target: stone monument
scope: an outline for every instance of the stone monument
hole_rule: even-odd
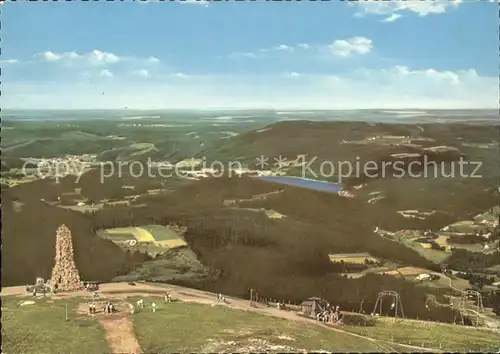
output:
[[[52,288],[59,291],[74,291],[83,290],[84,287],[80,280],[80,276],[75,264],[74,259],[71,231],[63,224],[57,229],[56,240],[56,248],[55,263],[53,269],[50,283]]]

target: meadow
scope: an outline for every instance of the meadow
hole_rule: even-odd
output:
[[[132,317],[134,334],[144,352],[235,352],[240,351],[261,352],[322,351],[345,352],[417,352],[422,350],[406,348],[400,345],[412,345],[424,348],[455,352],[492,352],[498,350],[498,333],[483,329],[412,320],[399,320],[387,317],[371,317],[371,326],[343,325],[341,330],[364,336],[364,338],[353,336],[348,333],[331,330],[313,323],[301,322],[297,314],[287,313],[287,319],[220,306],[177,301],[167,304],[160,302],[155,313],[148,308],[152,299],[145,296],[146,309],[137,309]],[[83,354],[111,352],[106,341],[106,332],[97,321],[76,313],[76,304],[85,300],[76,298],[64,300],[35,299],[35,305],[19,306],[20,298],[8,296],[2,298],[2,322],[3,353],[40,353],[44,354],[61,353]],[[68,308],[68,320],[66,320],[65,304]],[[112,296],[126,293],[109,292]],[[139,298],[129,298],[129,302],[135,302]]]
[[[413,345],[428,348],[440,349],[449,352],[495,352],[499,350],[500,344],[500,334],[489,330],[478,328],[412,320],[397,320],[393,318],[385,317],[375,318],[375,327],[345,326],[346,330],[366,336],[382,340],[393,341],[397,343]]]
[[[126,241],[135,239],[140,244],[153,243],[156,248],[174,249],[175,248],[188,246],[187,245],[186,241],[174,231],[168,227],[159,225],[146,225],[148,226],[112,228],[98,231],[99,236],[106,238],[114,242]]]
[[[75,312],[78,301],[74,299],[52,302],[47,299],[36,299],[33,305],[19,306],[20,299],[13,297],[2,297],[2,353],[47,354],[61,353],[82,354],[105,353],[110,351],[106,341],[104,331],[97,322],[83,316],[75,317]],[[65,320],[66,316],[65,304],[68,309],[68,321]]]
[[[306,324],[295,321],[282,319],[239,310],[235,310],[220,306],[213,306],[175,302],[164,306],[158,312],[142,311],[137,313],[134,317],[134,330],[143,350],[147,352],[190,352],[255,351],[260,352],[268,350],[279,351],[296,351],[300,350],[315,351],[356,352],[379,352],[382,348],[371,341],[332,331],[313,324]]]

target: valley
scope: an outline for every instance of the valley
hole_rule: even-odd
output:
[[[339,304],[344,311],[371,313],[379,292],[390,289],[402,296],[406,318],[453,323],[459,321],[449,299],[458,299],[462,291],[479,291],[494,323],[500,300],[498,264],[499,259],[498,194],[495,170],[496,147],[471,146],[468,142],[480,144],[493,140],[495,132],[490,126],[459,123],[382,124],[378,123],[283,121],[257,127],[243,123],[230,128],[241,132],[220,140],[228,127],[216,134],[210,124],[195,123],[156,135],[146,126],[127,126],[110,120],[93,129],[95,123],[80,121],[69,129],[50,122],[36,139],[55,139],[50,155],[22,144],[5,151],[2,159],[3,241],[4,250],[3,283],[7,286],[30,284],[36,277],[49,278],[54,258],[54,231],[63,222],[72,230],[76,263],[83,280],[95,282],[149,282],[174,284],[245,298],[252,287],[265,298],[282,299],[296,303],[312,296],[319,296]],[[462,159],[481,162],[481,178],[470,178],[466,175],[415,176],[424,155],[428,164],[434,162],[447,169]],[[31,168],[46,167],[46,162],[86,161],[86,168],[61,169],[59,174],[25,178],[22,164],[30,158]],[[121,137],[110,139],[106,155],[99,152],[104,146],[80,142],[95,130],[103,131],[106,136]],[[361,167],[349,176],[343,171],[323,176],[321,163],[347,167],[347,161]],[[19,141],[33,122],[15,122],[6,140]],[[203,146],[188,139],[194,125],[201,127],[195,135],[208,137]],[[389,162],[400,161],[405,175],[397,177]],[[361,166],[373,160],[377,176],[366,174]],[[256,164],[258,156],[269,156],[269,165],[260,167]],[[472,325],[476,321],[474,313],[464,309],[464,315]],[[148,166],[148,173],[139,173],[127,166]],[[449,146],[437,153],[420,146]],[[160,169],[169,163],[171,175],[160,174]],[[217,166],[231,166],[232,161],[236,169],[222,171]],[[303,174],[305,163],[315,176]],[[68,144],[73,144],[71,155],[65,154]],[[287,155],[289,163],[273,158]],[[429,296],[435,305],[429,307]],[[299,131],[302,139],[294,139]]]

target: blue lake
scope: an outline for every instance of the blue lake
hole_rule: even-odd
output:
[[[261,176],[257,177],[254,177],[264,181],[278,183],[298,187],[321,191],[325,192],[338,193],[342,189],[342,185],[339,183],[334,183],[323,181],[290,176]]]

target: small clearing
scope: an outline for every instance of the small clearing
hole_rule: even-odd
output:
[[[345,263],[351,263],[364,264],[366,260],[374,262],[379,262],[376,258],[372,256],[368,253],[352,253],[350,254],[330,254],[328,255],[331,262],[338,262],[342,261]]]

